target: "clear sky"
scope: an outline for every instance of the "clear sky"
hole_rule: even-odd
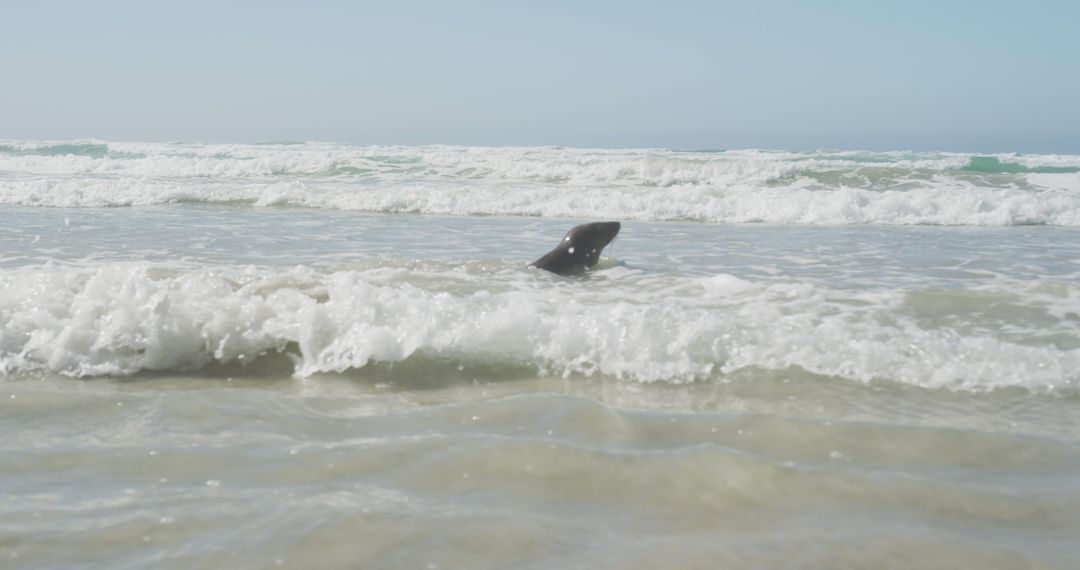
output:
[[[473,1],[128,1],[4,0],[0,7],[0,138],[225,141],[321,140],[371,144],[539,145],[694,148],[843,148],[1080,153],[1080,2],[1043,0],[829,1],[824,0],[690,1]]]

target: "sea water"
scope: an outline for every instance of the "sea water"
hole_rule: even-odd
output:
[[[1080,156],[932,153],[616,150],[546,148],[368,147],[313,143],[239,145],[2,141],[0,145],[0,526],[0,567],[311,568],[1072,568],[1080,564],[1080,194]],[[576,223],[622,220],[622,231],[594,271],[579,279],[527,268]]]

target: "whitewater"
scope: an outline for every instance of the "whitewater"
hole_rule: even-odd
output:
[[[186,203],[297,207],[389,213],[563,217],[597,216],[625,220],[727,223],[953,225],[1080,225],[1080,157],[1065,155],[971,155],[958,153],[611,150],[543,148],[407,147],[361,147],[335,144],[289,143],[259,145],[153,144],[86,142],[49,143],[0,141],[0,203],[31,206],[94,207]]]
[[[929,152],[613,149],[539,147],[367,146],[304,142],[233,144],[0,140],[0,431],[0,559],[14,567],[447,568],[1076,567],[1080,558],[1080,276],[1080,156]],[[580,278],[562,277],[527,267],[576,223],[619,220],[624,227],[595,270]]]

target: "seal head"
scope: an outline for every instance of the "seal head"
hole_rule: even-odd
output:
[[[566,234],[557,247],[534,262],[530,265],[561,275],[580,275],[587,269],[596,265],[602,251],[619,233],[621,226],[620,222],[594,222],[574,227]]]

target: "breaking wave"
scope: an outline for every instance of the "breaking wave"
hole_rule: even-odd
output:
[[[977,156],[953,153],[869,152],[837,152],[614,150],[512,147],[366,147],[321,143],[230,145],[81,141],[49,143],[6,141],[0,144],[0,204],[57,207],[96,207],[188,203],[317,208],[373,212],[564,217],[602,217],[644,220],[680,220],[721,223],[936,225],[1037,225],[1080,226],[1080,155],[1013,155]]]
[[[514,369],[523,374],[604,376],[634,382],[686,382],[721,379],[742,369],[795,370],[865,382],[885,380],[933,388],[980,390],[1007,387],[1070,389],[1080,378],[1080,345],[1076,315],[1080,310],[1080,288],[1061,284],[1024,284],[1020,290],[927,291],[841,291],[803,282],[759,283],[724,274],[708,277],[648,277],[618,266],[585,281],[559,279],[512,267],[470,271],[383,267],[362,270],[226,268],[168,269],[144,263],[111,263],[88,268],[30,267],[0,272],[0,371],[10,374],[43,371],[74,376],[125,375],[158,370],[196,370],[215,365],[232,365],[285,356],[296,376],[353,370],[388,363],[420,360]],[[970,310],[943,324],[927,309],[941,295],[963,295]],[[1018,313],[1040,315],[1027,325],[1012,318]],[[1031,334],[1058,340],[1032,345]]]

